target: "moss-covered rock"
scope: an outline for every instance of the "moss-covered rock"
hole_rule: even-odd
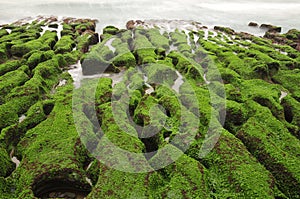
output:
[[[103,42],[99,44],[94,46],[88,54],[81,60],[82,66],[82,70],[84,75],[90,75],[97,74],[105,72],[119,72],[120,70],[113,65],[112,62],[112,58],[114,57],[114,53],[108,48],[110,47],[105,46]]]
[[[291,135],[282,123],[272,116],[270,110],[254,102],[249,104],[250,108],[254,113],[237,133],[237,137],[241,139],[251,153],[271,172],[276,179],[276,183],[282,192],[288,196],[296,198],[299,197],[299,168],[295,165],[297,165],[298,158],[294,158],[300,155],[298,154],[299,142],[295,137]]]
[[[151,198],[210,198],[209,194],[207,176],[207,171],[203,165],[197,161],[185,155],[182,155],[173,163],[162,169],[158,171],[156,175],[154,174],[150,176],[150,190],[152,191]],[[161,154],[166,151],[159,151],[157,155],[153,157],[150,161],[153,164],[159,164],[166,160],[158,159],[164,157],[172,158],[167,154]]]
[[[127,42],[123,42],[122,40],[117,38],[113,38],[112,46],[115,48],[116,54],[112,61],[112,64],[117,67],[125,67],[127,68],[136,66],[136,60],[133,54],[130,50]]]
[[[5,102],[5,97],[12,89],[25,83],[29,78],[27,74],[21,69],[17,70],[16,70],[9,72],[2,76],[0,76],[0,92],[2,93],[0,99],[0,104],[6,103]]]
[[[178,52],[172,51],[173,52],[169,53],[167,57],[171,58],[173,63],[175,67],[180,73],[185,74],[186,78],[190,78],[200,83],[203,83],[204,81],[202,75],[202,69],[201,65],[186,57],[182,54]]]
[[[107,34],[116,35],[119,31],[120,30],[116,27],[112,26],[106,26],[103,30],[103,34]]]
[[[21,57],[27,53],[34,50],[40,50],[44,51],[46,50],[50,50],[50,47],[41,42],[37,40],[32,40],[34,41],[29,41],[23,44],[17,44],[12,46],[11,49],[11,53],[16,56]]]
[[[155,54],[155,49],[147,37],[139,33],[138,32],[135,36],[135,39],[133,44],[134,48],[134,53],[136,56],[138,65],[150,63],[154,63],[156,61],[157,57],[156,52]]]
[[[156,29],[155,28],[147,30],[147,34],[146,34],[149,39],[149,40],[153,45],[154,46],[157,48],[162,48],[166,50],[168,50],[170,48],[169,45],[169,39],[165,37],[165,36],[160,33],[159,29]]]
[[[227,131],[223,130],[220,135],[220,137],[214,148],[208,155],[200,161],[205,165],[209,172],[208,177],[210,191],[212,189],[211,196],[216,197],[224,197],[222,196],[237,198],[247,198],[256,197],[273,198],[275,189],[274,180],[270,173],[261,165],[256,160],[247,150],[247,148],[237,139]],[[259,176],[259,179],[256,177]]]
[[[170,87],[173,86],[174,83],[177,78],[179,78],[176,72],[173,68],[166,65],[158,64],[150,64],[146,66],[145,67],[144,69],[148,78],[148,83],[153,85],[166,84],[170,86]]]
[[[76,189],[80,192],[87,192],[90,190],[90,186],[84,179],[85,173],[82,166],[85,158],[80,158],[84,153],[77,151],[80,150],[78,139],[78,135],[72,119],[72,109],[70,96],[66,95],[66,91],[71,91],[73,86],[68,86],[60,89],[55,96],[56,102],[51,113],[47,119],[26,133],[25,137],[21,141],[18,146],[18,150],[23,159],[23,166],[18,168],[15,175],[19,176],[16,182],[16,190],[17,196],[22,197],[26,195],[33,198],[35,196],[40,197],[44,197],[51,192],[56,185],[55,184],[64,184],[65,188],[72,190]],[[53,154],[50,159],[49,154]],[[52,186],[50,182],[55,182]],[[35,139],[30,138],[35,137]]]
[[[112,79],[108,78],[100,78],[98,84],[95,94],[95,99],[96,105],[99,105],[104,104],[111,101],[112,91]]]
[[[300,91],[298,86],[300,78],[299,80],[300,70],[298,69],[294,69],[296,70],[281,70],[273,77],[274,81],[278,82],[279,83],[284,87],[289,90],[292,94],[292,96],[298,100],[300,100]]]
[[[148,182],[148,178],[151,174],[144,173],[138,174],[140,173],[131,173],[123,172],[109,168],[105,165],[101,164],[100,169],[99,175],[99,179],[96,185],[88,196],[87,198],[131,198],[149,198],[148,187],[144,185]]]
[[[63,54],[69,52],[71,52],[74,47],[75,47],[75,43],[72,37],[70,36],[64,36],[55,44],[54,49],[55,53],[58,53]]]
[[[9,34],[6,29],[0,29],[0,38],[4,36]]]
[[[9,155],[5,149],[1,147],[0,150],[0,169],[1,167],[0,173],[0,177],[6,177],[10,175],[13,170],[14,170],[15,166],[11,160],[9,156]]]
[[[186,44],[187,42],[187,37],[185,33],[184,32],[180,32],[177,28],[175,31],[176,32],[171,32],[170,35],[171,38],[173,43],[175,46],[179,46],[181,44]]]

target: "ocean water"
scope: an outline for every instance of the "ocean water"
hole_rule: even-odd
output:
[[[278,1],[280,0],[270,1],[254,0],[250,1],[242,0],[235,0],[228,2],[221,0],[208,0],[204,1],[198,0],[109,0],[91,0],[87,1],[79,0],[46,0],[42,1],[38,0],[12,0],[8,1],[4,0],[0,0],[0,24],[12,22],[24,17],[34,17],[38,15],[48,15],[93,18],[99,20],[98,31],[107,25],[115,25],[119,27],[124,28],[127,21],[133,19],[168,19],[193,20],[208,26],[217,25],[228,26],[238,31],[244,31],[256,34],[262,32],[258,28],[254,28],[246,26],[251,20],[260,24],[265,23],[269,23],[283,27],[283,32],[293,28],[300,29],[300,1],[296,0]]]

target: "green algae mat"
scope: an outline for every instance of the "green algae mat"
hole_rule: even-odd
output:
[[[135,198],[180,198],[219,199],[252,198],[295,199],[300,197],[300,54],[300,31],[293,29],[284,34],[279,34],[280,28],[268,24],[264,38],[222,27],[207,28],[196,22],[176,21],[157,21],[153,22],[129,21],[126,30],[107,25],[99,36],[95,31],[97,20],[66,18],[60,21],[53,17],[40,17],[27,23],[21,21],[0,26],[0,39],[0,198],[6,199],[15,198],[23,199],[44,198]]]

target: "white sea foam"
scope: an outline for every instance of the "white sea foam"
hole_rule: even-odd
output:
[[[184,1],[178,0],[103,0],[93,0],[89,1],[77,0],[47,0],[43,1],[33,0],[28,0],[22,1],[16,0],[6,1],[2,0],[0,3],[0,24],[12,22],[21,18],[40,15],[72,16],[81,18],[84,17],[99,19],[100,22],[97,26],[97,30],[101,31],[106,25],[114,25],[120,27],[125,27],[126,22],[131,19],[139,19],[143,20],[150,19],[181,19],[198,21],[206,25],[219,25],[228,26],[238,31],[242,31],[249,32],[253,34],[262,33],[261,29],[247,26],[248,22],[254,21],[260,24],[265,23],[269,23],[283,27],[283,33],[289,29],[300,27],[299,13],[300,7],[300,2],[296,0],[281,1],[277,0],[268,3],[262,0],[247,1],[245,0],[235,0],[228,2],[221,0],[209,0],[205,1],[193,0],[188,0]]]

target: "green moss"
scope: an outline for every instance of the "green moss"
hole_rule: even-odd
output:
[[[170,35],[172,41],[175,46],[179,46],[181,44],[186,44],[187,42],[187,37],[185,33],[183,32],[181,32],[177,29],[176,28],[175,32],[171,32]]]
[[[127,89],[129,89],[129,92],[136,90],[139,90],[140,92],[144,92],[144,83],[145,85],[143,74],[140,72],[135,68],[129,68],[126,72],[123,78],[123,79],[122,83],[123,81],[127,86],[128,84]],[[114,89],[114,92],[117,91],[116,93],[117,93],[124,92],[123,86],[121,82],[121,88],[118,92],[118,89]],[[115,95],[118,96],[120,95]],[[120,93],[122,94],[124,93]]]
[[[41,182],[47,183],[47,181],[55,180],[59,181],[64,180],[67,182],[73,182],[74,186],[82,185],[81,190],[86,190],[88,186],[86,182],[84,182],[84,173],[83,168],[80,167],[82,159],[80,156],[85,155],[78,151],[80,147],[78,135],[73,122],[72,112],[71,95],[66,93],[71,93],[72,89],[72,86],[69,81],[68,86],[60,87],[54,97],[56,102],[51,113],[46,120],[42,122],[34,128],[28,131],[18,146],[18,150],[22,157],[22,166],[17,169],[14,175],[19,176],[16,180],[16,192],[20,198],[24,196],[33,198],[33,191],[28,192],[24,190],[36,190],[36,186]],[[35,107],[30,112],[36,112]]]
[[[67,64],[67,65],[71,65],[76,63],[79,59],[80,55],[78,51],[71,51],[73,52],[63,54],[63,56]]]
[[[143,49],[139,49],[135,51],[135,53],[137,57],[137,61],[138,65],[146,64],[151,63],[155,63],[157,58],[157,56],[155,52],[155,49],[151,48],[141,48]]]
[[[72,37],[73,36],[62,36],[60,40],[55,44],[54,49],[55,53],[58,54],[58,53],[63,54],[69,52],[71,52],[74,47],[75,47],[75,43]]]
[[[198,64],[192,60],[186,57],[182,54],[174,51],[170,52],[167,57],[172,59],[172,61],[176,69],[182,74],[183,74],[188,78],[190,78],[200,83],[204,83],[204,79],[202,77],[202,67]]]
[[[158,174],[150,176],[150,185],[152,185],[151,189],[150,189],[152,193],[150,198],[210,198],[209,193],[207,181],[207,171],[201,163],[185,155],[182,155],[173,163],[162,169],[158,171]],[[170,154],[165,154],[164,155],[165,151],[159,151],[158,154],[151,159],[152,164],[156,163],[159,164],[166,160],[158,158],[165,157],[169,157]]]
[[[231,132],[237,132],[237,130],[240,126],[246,122],[248,118],[247,111],[246,107],[242,104],[234,101],[228,100],[226,102],[226,119],[224,128]]]
[[[11,148],[17,145],[18,142],[22,139],[26,132],[28,130],[33,128],[41,122],[46,119],[46,115],[44,112],[44,104],[40,102],[37,102],[37,103],[30,107],[28,111],[26,113],[26,118],[20,123],[14,124],[6,128],[1,131],[1,141],[8,147],[6,148]]]
[[[236,73],[236,72],[228,68],[221,68],[220,67],[219,72],[224,83],[225,84],[226,84],[230,83],[235,85],[240,83],[241,79],[240,75]]]
[[[2,130],[3,128],[13,124],[14,122],[15,124],[18,120],[18,116],[17,112],[12,103],[8,103],[0,105],[1,109],[0,110],[1,121],[0,119],[0,129]]]
[[[251,99],[255,101],[261,105],[269,108],[274,116],[275,117],[281,120],[283,119],[283,109],[279,102],[279,100],[281,93],[280,86],[270,84],[264,81],[260,80],[250,80],[242,82],[240,89],[241,87],[242,96],[243,94],[246,98]]]
[[[280,83],[280,84],[291,92],[293,97],[299,100],[300,98],[299,82],[300,70],[298,69],[294,69],[296,70],[280,70],[273,78],[276,82]]]
[[[9,34],[6,29],[0,29],[0,38],[4,36]]]
[[[283,35],[288,39],[293,40],[297,40],[299,38],[300,32],[300,31],[296,29],[292,29],[290,30],[285,34]]]
[[[153,118],[151,118],[150,111],[151,107],[157,106],[158,102],[154,97],[150,96],[145,96],[141,101],[137,107],[134,113],[134,119],[135,123],[140,124],[142,124],[147,125],[151,123],[151,119],[155,119]]]
[[[111,101],[112,89],[112,79],[108,78],[100,78],[98,82],[98,85],[95,94],[95,99],[96,105],[104,104]]]
[[[127,67],[125,68],[133,67],[136,65],[136,61],[134,56],[129,49],[127,42],[123,42],[121,39],[117,38],[113,38],[112,46],[115,48],[116,54],[112,61],[112,64],[117,67]]]
[[[147,74],[149,84],[166,84],[170,86],[172,86],[177,78],[178,78],[178,76],[173,68],[166,65],[156,64],[150,64],[146,66],[145,65],[146,76]]]
[[[0,51],[0,64],[6,62],[8,58],[7,54],[8,54],[6,50],[6,49],[1,48]]]
[[[142,95],[140,91],[139,90],[135,90],[131,92],[130,95],[129,108],[132,110],[136,109],[136,108],[140,102],[142,98]]]
[[[120,70],[113,65],[111,63],[114,56],[113,52],[106,46],[104,45],[105,41],[94,46],[88,54],[81,60],[83,73],[85,75],[89,75],[106,72],[119,72]]]
[[[85,34],[81,36],[76,38],[77,45],[76,48],[83,53],[84,53],[88,52],[90,44],[90,39],[91,35],[89,34]]]
[[[299,140],[290,134],[283,124],[273,117],[269,110],[255,103],[250,103],[250,109],[256,112],[243,126],[237,135],[243,142],[251,153],[271,172],[276,179],[276,183],[280,190],[289,197],[295,198],[299,197],[299,173],[298,160],[297,156],[299,156]]]
[[[14,197],[14,193],[13,195],[11,188],[12,189],[13,186],[12,185],[11,180],[8,179],[3,177],[0,177],[0,191],[1,197],[6,198],[12,198]]]
[[[176,96],[172,95],[171,96],[165,95],[159,99],[158,103],[162,106],[164,115],[159,115],[160,111],[159,113],[158,111],[155,118],[154,116],[152,120],[158,120],[157,124],[156,125],[161,129],[159,135],[158,133],[159,139],[158,144],[159,148],[164,146],[166,143],[165,138],[169,137],[170,140],[174,142],[173,137],[178,133],[179,129],[179,127],[183,119],[181,117],[182,111],[182,107],[179,100]],[[161,124],[163,124],[163,128],[161,128]]]
[[[107,34],[116,35],[119,31],[119,29],[113,26],[106,26],[103,30],[103,34]]]
[[[33,53],[29,58],[28,57],[27,64],[30,68],[30,69],[34,69],[42,60],[43,53],[41,52],[37,52]]]
[[[108,141],[108,140],[113,143],[115,147],[119,147],[127,151],[131,152],[135,152],[135,153],[144,151],[144,145],[137,137],[136,138],[137,134],[133,128],[129,129],[123,130],[127,126],[119,126],[119,124],[126,120],[123,119],[124,113],[123,111],[119,109],[113,111],[118,111],[118,114],[116,115],[113,114],[112,109],[113,108],[118,107],[123,107],[123,105],[121,104],[114,104],[112,108],[110,103],[107,103],[102,105],[99,108],[101,115],[102,125],[101,127],[106,137],[101,139],[100,143],[99,143],[98,147],[103,147]],[[109,144],[108,143],[106,148],[100,149],[105,155],[105,150],[109,151],[113,149],[110,149],[111,145]],[[116,156],[111,158],[116,158],[117,160]],[[113,117],[116,116],[117,118]]]
[[[163,84],[159,85],[158,85],[155,90],[156,99],[157,97],[158,99],[164,96],[171,96],[176,95],[176,92],[168,86]]]
[[[47,30],[38,40],[47,45],[48,45],[52,50],[54,46],[58,40],[57,32],[55,31],[51,31]]]
[[[162,48],[166,50],[170,48],[169,45],[169,39],[162,35],[161,35],[159,30],[155,28],[154,28],[147,30],[147,33],[146,34],[149,39],[149,40],[153,45],[154,46],[157,48]]]
[[[135,39],[133,44],[134,48],[134,53],[136,56],[138,65],[150,63],[154,63],[156,61],[157,57],[156,52],[155,54],[155,49],[152,45],[151,43],[146,36],[140,34],[136,34],[136,39]]]
[[[44,44],[44,43],[37,40],[31,40],[33,41],[29,41],[23,44],[17,44],[12,46],[11,49],[11,53],[16,56],[21,57],[27,53],[34,50],[40,50],[44,51],[46,50],[50,50],[50,47]]]
[[[113,65],[115,65],[117,67],[127,67],[125,68],[134,67],[136,65],[136,61],[134,55],[130,52],[126,52],[128,53],[121,54],[117,56],[113,59]]]
[[[281,105],[283,106],[284,110],[284,115],[285,121],[287,121],[290,125],[287,125],[287,127],[291,133],[299,139],[300,137],[299,131],[300,121],[300,103],[289,95],[282,99]],[[291,124],[293,126],[290,126]]]
[[[9,94],[6,99],[8,102],[0,106],[4,107],[1,110],[1,118],[2,118],[0,127],[1,129],[7,126],[11,125],[17,121],[18,116],[26,112],[30,106],[34,104],[45,94],[49,92],[52,88],[58,81],[58,75],[60,74],[60,70],[58,68],[58,63],[53,60],[49,60],[41,63],[33,70],[34,76],[23,85],[14,88]]]
[[[218,198],[224,196],[236,198],[274,198],[274,180],[268,171],[251,156],[244,145],[237,139],[226,131],[224,129],[213,150],[206,156],[205,156],[201,162],[205,165],[209,172],[209,176],[210,188],[212,191],[211,196]]]
[[[186,53],[185,52],[191,53],[192,51],[192,49],[190,45],[186,44],[181,44],[178,46],[178,50],[182,53]]]
[[[148,176],[152,174],[143,173],[139,174],[137,173],[133,173],[123,172],[109,168],[101,163],[100,170],[99,179],[95,187],[92,191],[88,196],[87,199],[100,198],[138,198],[145,199],[149,197],[147,187],[145,184],[148,180]]]
[[[28,53],[22,58],[26,59],[26,63],[32,71],[39,63],[52,59],[52,58],[56,56],[55,55],[54,51],[50,50],[48,51],[33,51],[29,53]]]
[[[17,70],[9,72],[2,76],[0,76],[0,89],[1,95],[0,100],[0,104],[3,104],[5,101],[5,97],[12,89],[25,83],[29,78],[27,74],[21,69],[20,69],[18,70]]]
[[[0,177],[5,177],[9,176],[14,169],[15,165],[14,165],[9,156],[9,155],[6,150],[1,147],[0,150]]]
[[[7,61],[7,62],[0,65],[0,74],[1,76],[8,72],[15,70],[22,65],[21,64],[18,60],[14,60],[12,61]]]
[[[267,55],[262,52],[252,50],[252,51],[245,52],[248,57],[252,57],[256,59],[258,61],[264,64],[268,67],[268,73],[267,75],[273,76],[278,71],[280,64],[279,66],[279,62],[273,59]],[[259,72],[258,70],[257,72]]]
[[[227,84],[223,87],[225,87],[226,95],[226,99],[238,102],[240,103],[245,101],[245,99],[241,92],[239,87],[235,87],[235,86],[231,84]]]

